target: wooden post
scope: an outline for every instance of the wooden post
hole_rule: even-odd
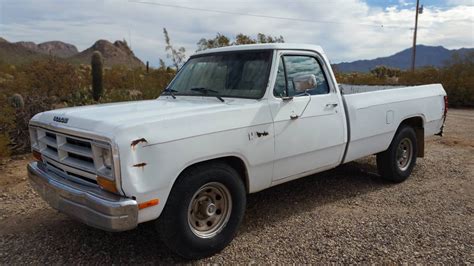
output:
[[[418,21],[419,11],[419,6],[420,2],[421,1],[417,0],[416,11],[415,25],[413,41],[412,58],[412,62],[411,71],[414,72],[415,70],[416,58],[416,54],[417,36]]]

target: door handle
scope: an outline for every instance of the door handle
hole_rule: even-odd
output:
[[[334,108],[338,106],[338,103],[330,103],[325,105],[327,106],[325,107],[330,108]]]

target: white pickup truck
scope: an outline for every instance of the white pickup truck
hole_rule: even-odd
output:
[[[330,169],[365,156],[376,154],[381,178],[400,183],[411,174],[417,158],[424,156],[424,137],[442,133],[447,110],[446,94],[441,84],[391,89],[343,95],[324,53],[320,46],[295,44],[265,44],[226,47],[199,52],[191,57],[158,99],[153,100],[107,104],[54,110],[38,114],[30,120],[32,150],[35,160],[28,165],[29,180],[39,195],[54,208],[94,227],[110,231],[122,231],[135,228],[139,223],[155,220],[160,237],[171,250],[186,258],[202,258],[220,251],[232,240],[242,220],[246,206],[246,195],[292,180]]]

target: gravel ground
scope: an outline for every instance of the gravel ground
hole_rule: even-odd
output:
[[[404,183],[395,185],[383,181],[377,176],[374,157],[370,157],[342,166],[337,169],[284,184],[249,196],[246,216],[237,236],[231,244],[218,255],[199,261],[206,263],[332,263],[437,263],[460,264],[474,263],[473,213],[474,201],[474,110],[450,110],[445,138],[434,137],[427,141],[425,158],[419,160],[411,178]],[[120,233],[109,233],[88,227],[48,207],[32,190],[26,179],[25,166],[30,157],[23,157],[9,162],[0,173],[0,264],[47,263],[98,263],[173,263],[186,262],[170,253],[159,241],[151,223],[140,225],[136,230]]]

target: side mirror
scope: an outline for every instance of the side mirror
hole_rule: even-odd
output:
[[[317,80],[315,75],[313,74],[304,74],[306,75],[302,75],[296,76],[293,80],[294,88],[296,93],[305,93],[306,91],[316,87],[317,85]]]

